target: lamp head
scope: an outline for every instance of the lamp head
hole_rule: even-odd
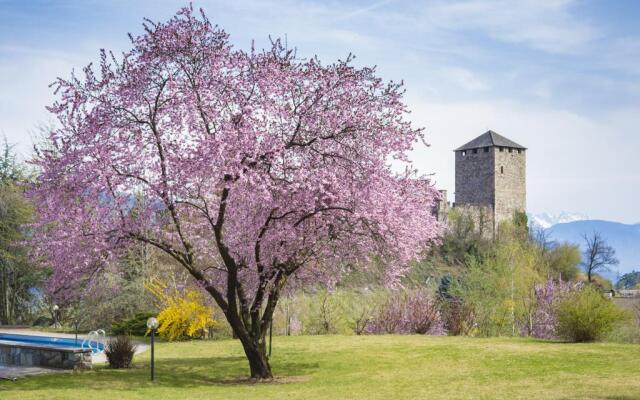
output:
[[[146,324],[149,329],[154,330],[158,328],[159,324],[158,320],[154,317],[149,317]]]

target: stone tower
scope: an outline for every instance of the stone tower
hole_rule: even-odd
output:
[[[511,219],[515,211],[526,211],[526,148],[490,130],[455,150],[455,206],[469,209],[475,216],[476,220],[480,219],[480,230],[485,225],[487,233],[495,234],[497,226],[503,221]]]

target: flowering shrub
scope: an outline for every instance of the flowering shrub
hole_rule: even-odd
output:
[[[368,333],[379,334],[404,333],[406,326],[404,307],[405,306],[403,297],[399,293],[394,293],[381,305],[374,317],[373,321],[368,325]]]
[[[432,295],[423,289],[407,292],[393,292],[380,308],[368,328],[368,332],[374,334],[388,334],[392,333],[407,334],[420,334],[441,335],[445,334],[444,325],[437,302]]]
[[[557,308],[560,302],[570,294],[578,290],[582,287],[582,283],[572,283],[559,280],[548,279],[544,285],[536,285],[534,289],[536,300],[536,306],[533,315],[532,334],[534,337],[546,339],[558,339],[557,329],[558,321]]]
[[[162,304],[164,308],[158,315],[159,326],[158,333],[162,336],[171,341],[191,337],[199,336],[203,334],[205,329],[216,324],[215,320],[212,317],[214,313],[213,308],[205,303],[202,295],[198,291],[191,289],[186,289],[183,293],[177,290],[168,290],[165,284],[158,280],[154,280],[144,285]]]
[[[434,298],[423,290],[420,290],[410,293],[406,302],[405,312],[407,328],[408,333],[427,334],[444,334],[444,327],[439,309]]]

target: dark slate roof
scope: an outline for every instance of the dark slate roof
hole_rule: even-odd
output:
[[[453,151],[458,151],[474,149],[488,147],[502,147],[527,150],[526,148],[506,138],[491,130],[489,130],[471,141]]]

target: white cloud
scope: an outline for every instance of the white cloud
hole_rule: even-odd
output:
[[[355,10],[344,13],[341,19],[348,19],[357,16],[370,14],[373,11],[393,2],[393,0],[384,0],[377,2],[373,3],[361,8],[355,9]]]
[[[631,74],[636,76],[640,76],[640,70],[638,67],[640,64],[640,35],[617,38],[610,42],[603,43],[598,46],[597,50],[600,55],[597,60],[596,64],[603,67]],[[640,87],[636,84],[634,90],[640,93]]]
[[[552,85],[550,81],[546,79],[542,79],[532,83],[529,89],[529,93],[539,98],[546,99],[551,98],[553,94]]]
[[[17,52],[8,60],[0,63],[0,85],[3,89],[0,98],[0,133],[6,136],[8,141],[17,145],[17,150],[23,157],[28,155],[31,150],[31,135],[38,125],[46,122],[51,118],[44,107],[53,101],[52,90],[49,86],[57,76],[68,76],[74,66],[69,54],[62,56],[55,52],[46,52],[26,51],[24,52]]]
[[[534,48],[550,52],[565,53],[574,53],[580,51],[591,41],[597,37],[597,31],[589,24],[571,14],[571,7],[577,3],[573,0],[526,0],[515,2],[507,0],[469,0],[471,1],[440,2],[426,8],[426,13],[430,15],[429,20],[445,29],[466,31],[472,34],[474,30],[487,34],[495,39],[507,42],[527,45]]]
[[[478,77],[471,71],[467,69],[458,67],[453,67],[444,70],[443,74],[447,79],[461,88],[468,91],[483,91],[488,89],[488,85],[484,81]]]

